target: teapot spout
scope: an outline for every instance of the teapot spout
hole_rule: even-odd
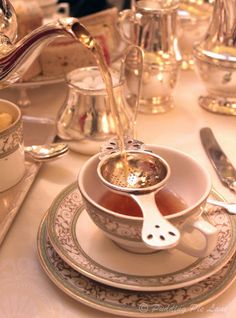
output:
[[[84,26],[80,23],[78,19],[69,17],[61,19],[49,24],[41,26],[22,39],[14,45],[5,34],[0,34],[0,88],[6,87],[21,79],[24,74],[44,48],[46,46],[56,38],[65,37],[73,38],[92,51],[94,47],[94,40]]]

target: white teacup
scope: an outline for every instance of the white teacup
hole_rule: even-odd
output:
[[[144,148],[154,152],[166,160],[170,166],[171,174],[166,186],[170,191],[176,194],[184,200],[186,204],[185,209],[173,214],[168,215],[165,217],[180,230],[181,238],[177,248],[192,256],[203,257],[209,255],[216,245],[217,239],[217,229],[211,224],[201,217],[205,204],[211,190],[211,181],[209,173],[193,158],[176,149],[149,145]],[[97,175],[97,167],[99,160],[99,154],[90,158],[81,169],[78,178],[78,185],[87,211],[94,223],[111,239],[121,247],[129,251],[140,253],[148,253],[154,251],[143,243],[141,236],[142,222],[142,217],[126,215],[108,209],[100,205],[102,196],[106,193],[111,196],[111,190],[104,186]],[[195,247],[196,243],[191,243],[188,236],[197,231],[202,238],[200,246]]]
[[[6,100],[0,99],[0,114],[5,113],[10,114],[13,120],[9,125],[0,131],[0,193],[10,188],[16,184],[20,181],[24,174],[25,168],[24,150],[23,137],[23,128],[21,112],[18,106],[13,103]]]

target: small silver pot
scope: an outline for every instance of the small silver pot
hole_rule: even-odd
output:
[[[116,134],[116,129],[114,119],[112,114],[106,89],[101,77],[100,70],[95,66],[92,67],[80,68],[73,71],[67,75],[68,91],[67,97],[64,104],[59,113],[57,123],[58,137],[72,142],[77,150],[81,151],[81,146],[86,151],[85,147],[89,148],[89,154],[96,153],[99,149],[102,142],[112,137]],[[124,82],[122,78],[118,73],[112,72],[113,86],[113,92],[117,106],[124,135],[129,135],[133,118],[133,112],[127,103],[124,91]]]

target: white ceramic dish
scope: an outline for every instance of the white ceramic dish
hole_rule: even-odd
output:
[[[97,282],[77,272],[59,257],[53,248],[47,236],[45,223],[43,220],[38,233],[38,252],[40,261],[43,268],[50,279],[63,291],[71,297],[80,302],[97,310],[123,316],[148,318],[153,317],[165,317],[185,313],[189,311],[198,310],[202,307],[211,302],[225,291],[233,282],[236,276],[236,267],[235,256],[219,271],[214,275],[200,282],[185,288],[159,292],[140,292],[114,288]]]
[[[176,248],[190,255],[197,257],[204,257],[210,254],[216,246],[217,240],[217,230],[213,225],[202,219],[201,215],[211,190],[212,185],[209,172],[194,158],[183,152],[175,148],[145,144],[144,149],[160,156],[168,163],[171,172],[167,184],[163,187],[181,197],[185,203],[186,207],[177,212],[164,216],[168,221],[178,229],[181,235],[180,239]],[[102,197],[113,195],[101,181],[98,175],[97,170],[100,160],[99,158],[100,154],[96,154],[87,160],[80,170],[78,176],[78,187],[80,191],[87,211],[93,221],[100,229],[106,235],[122,248],[129,251],[137,253],[150,253],[156,250],[150,246],[146,244],[142,237],[144,220],[142,216],[134,216],[115,212],[113,209],[106,208],[100,204]],[[188,233],[192,233],[197,230],[200,236],[204,236],[204,243],[200,246],[196,247],[195,243],[188,239]],[[157,221],[152,228],[152,234],[167,242]]]
[[[128,252],[120,248],[104,235],[102,231],[98,229],[89,217],[82,203],[81,195],[75,183],[62,190],[58,195],[50,207],[46,221],[48,233],[53,246],[62,259],[77,271],[90,278],[108,285],[131,290],[147,290],[151,291],[166,290],[187,286],[200,281],[213,274],[226,264],[236,250],[236,223],[234,218],[220,209],[210,209],[203,217],[216,226],[218,230],[218,238],[217,245],[213,252],[208,256],[204,258],[194,258],[176,249],[169,251],[164,251],[151,254],[141,255]],[[196,245],[202,243],[197,236],[193,236]]]

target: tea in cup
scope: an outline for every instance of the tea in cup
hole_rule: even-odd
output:
[[[194,159],[188,155],[178,150],[171,148],[155,146],[145,146],[146,150],[154,152],[168,162],[171,170],[171,175],[166,186],[155,195],[156,204],[162,213],[172,224],[178,228],[181,234],[181,238],[179,244],[175,247],[193,256],[204,257],[211,253],[216,245],[217,237],[217,229],[211,224],[202,218],[201,214],[204,210],[206,200],[210,193],[211,189],[211,181],[209,173]],[[126,250],[137,253],[149,253],[155,251],[146,246],[142,240],[141,234],[143,219],[142,212],[133,199],[121,193],[113,192],[104,185],[100,180],[97,174],[97,166],[99,162],[99,153],[89,159],[81,169],[78,178],[78,186],[84,202],[86,210],[93,221],[104,233],[118,245]],[[196,247],[195,244],[191,244],[187,237],[189,233],[197,231],[204,239],[200,247]]]
[[[25,168],[24,152],[23,137],[23,126],[21,112],[18,106],[13,103],[6,100],[0,99],[0,193],[10,188],[20,181],[24,174]]]

